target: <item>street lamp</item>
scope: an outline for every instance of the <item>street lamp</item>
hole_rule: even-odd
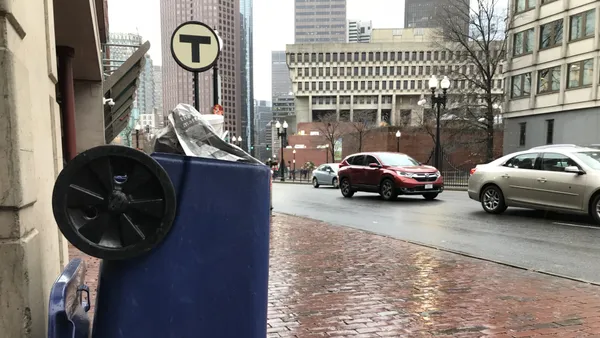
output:
[[[400,152],[400,144],[401,132],[399,131],[397,131],[395,135],[397,139],[397,152]]]
[[[293,171],[292,175],[294,182],[295,180],[296,164],[296,149],[294,149],[293,152]]]
[[[219,98],[218,77],[218,62],[215,62],[214,66],[213,67],[213,94],[214,106],[215,106],[220,103],[219,102]],[[219,47],[219,51],[221,51],[223,47],[223,41],[219,34],[218,30],[214,30],[218,40]]]
[[[286,121],[283,122],[283,126],[279,121],[277,121],[276,126],[277,132],[277,136],[282,139],[281,140],[281,162],[280,169],[281,179],[280,179],[283,183],[285,180],[285,171],[284,150],[286,141],[287,131],[288,125]],[[280,132],[281,127],[283,127],[283,131]]]
[[[440,83],[434,74],[429,81],[429,86],[431,93],[432,108],[436,109],[436,127],[435,154],[434,164],[437,169],[441,171],[441,148],[440,129],[441,109],[446,108],[447,98],[447,91],[450,87],[450,80],[445,75]],[[423,107],[426,103],[426,99],[424,98],[417,103]],[[442,94],[436,94],[436,90],[439,86],[442,90]]]
[[[139,149],[140,149],[139,142],[139,133],[141,129],[139,122],[137,123],[136,124],[134,128],[135,129],[136,141],[136,148]]]

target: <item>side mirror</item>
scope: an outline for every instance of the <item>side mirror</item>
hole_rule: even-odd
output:
[[[380,168],[380,165],[377,163],[370,163],[369,166],[371,168]]]
[[[585,172],[577,167],[578,166],[567,166],[569,167],[565,167],[564,171],[570,173],[574,173],[580,175],[586,174],[585,173]]]

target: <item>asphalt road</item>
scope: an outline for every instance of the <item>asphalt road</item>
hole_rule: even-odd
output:
[[[397,238],[461,252],[483,258],[592,282],[600,283],[600,227],[595,226],[589,218],[570,215],[563,215],[513,208],[500,215],[491,215],[484,212],[480,204],[469,199],[465,191],[445,191],[434,201],[426,201],[421,197],[401,197],[395,202],[384,202],[377,194],[357,193],[352,199],[344,199],[338,189],[324,188],[315,189],[309,185],[273,183],[273,211],[316,219],[333,224],[365,230]]]

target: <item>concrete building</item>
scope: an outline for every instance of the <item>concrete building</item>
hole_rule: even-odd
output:
[[[270,101],[260,100],[255,100],[254,113],[255,111],[255,120],[254,124],[255,128],[254,138],[254,143],[255,157],[264,162],[271,156],[270,148],[272,145],[272,138],[270,124],[273,118],[271,103]]]
[[[241,134],[242,97],[241,46],[240,0],[211,0],[190,1],[186,0],[161,0],[160,4],[163,82],[163,103],[165,111],[171,110],[179,103],[193,104],[193,74],[179,67],[172,57],[169,46],[172,34],[178,25],[189,20],[197,20],[203,22],[217,30],[224,43],[218,63],[218,70],[221,80],[221,104],[224,109],[225,129],[236,135]],[[213,84],[213,69],[200,74],[199,78],[200,98],[200,112],[204,114],[212,113],[212,109],[214,105]]]
[[[64,163],[88,148],[106,143],[106,136],[117,130],[118,111],[127,114],[130,108],[121,102],[132,102],[131,92],[119,90],[125,87],[135,89],[135,82],[127,83],[123,76],[123,72],[137,71],[150,44],[143,44],[135,55],[109,76],[105,76],[101,46],[107,42],[108,23],[107,1],[98,0],[80,1],[54,0],[50,1],[5,1],[0,3],[0,83],[3,95],[0,105],[0,150],[0,277],[0,336],[9,338],[26,337],[47,337],[48,304],[50,288],[68,261],[68,244],[56,226],[51,207],[54,182]],[[103,105],[103,98],[114,98],[115,106]]]
[[[348,23],[347,38],[346,42],[353,43],[369,43],[371,40],[372,25],[372,21],[349,20]]]
[[[296,44],[307,43],[341,43],[346,41],[347,0],[295,0],[295,23],[294,28]]]
[[[513,23],[513,27],[510,31],[510,49],[512,53],[508,56],[506,77],[508,86],[504,117],[505,132],[504,137],[504,152],[508,153],[540,145],[556,143],[600,144],[600,103],[598,43],[600,16],[600,2],[592,0],[583,0],[575,1],[559,0],[551,2],[512,0],[510,3]]]
[[[405,0],[404,21],[404,28],[436,28],[438,23],[437,19],[445,15],[447,16],[450,11],[447,10],[447,6],[453,6],[452,13],[469,13],[469,0]],[[468,20],[462,20],[466,22],[464,29],[466,35],[469,31]],[[465,6],[461,9],[454,8],[457,6]]]
[[[162,80],[162,67],[155,65],[153,70],[154,82],[154,95],[155,119],[157,128],[162,128],[166,125],[166,121],[165,117],[169,115],[163,110],[163,106]]]
[[[432,43],[435,35],[433,30],[423,29],[374,29],[372,35],[372,42],[367,44],[346,43],[342,44],[306,44],[288,45],[286,49],[290,73],[292,78],[297,123],[318,121],[328,114],[335,113],[340,121],[354,121],[355,113],[368,114],[379,124],[383,122],[393,125],[415,125],[424,121],[424,109],[417,104],[421,97],[428,94],[428,81],[431,75],[442,76],[457,72],[464,74],[474,74],[475,69],[458,57],[462,54],[458,51],[453,53]],[[454,80],[449,95],[464,95],[475,91],[469,89],[466,80]],[[501,75],[499,74],[494,87],[495,94],[502,95],[503,87]]]
[[[240,0],[240,19],[241,25],[240,29],[241,35],[241,62],[240,66],[242,87],[241,85],[242,105],[241,117],[242,123],[242,148],[247,149],[253,156],[255,152],[252,148],[255,143],[254,134],[255,125],[254,124],[255,119],[254,102],[254,81],[253,72],[254,68],[253,61],[253,0]]]

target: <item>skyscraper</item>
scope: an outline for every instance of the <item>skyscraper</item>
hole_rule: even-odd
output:
[[[161,32],[163,80],[163,103],[166,114],[180,103],[193,104],[193,74],[179,67],[172,57],[170,47],[172,33],[176,27],[184,22],[192,20],[200,21],[217,30],[223,41],[222,51],[218,61],[218,70],[221,80],[221,104],[224,108],[225,124],[225,129],[238,136],[241,132],[242,98],[241,91],[242,85],[240,68],[241,64],[240,0],[199,0],[195,1],[183,0],[161,0]],[[213,69],[199,74],[199,92],[200,112],[205,114],[212,113],[212,108],[215,103],[213,97]]]
[[[286,55],[285,51],[272,51],[272,66],[271,70],[272,82],[272,100],[274,101],[277,97],[289,95],[292,91],[292,83],[290,79],[290,76],[286,61]]]
[[[346,15],[347,11],[346,0],[295,0],[295,44],[306,43],[333,43],[337,42],[342,43],[346,41]]]
[[[163,102],[162,104],[163,96],[162,98],[163,93],[162,88],[162,66],[155,66],[153,71],[154,75],[154,91],[155,113],[156,128],[161,128],[165,126],[164,121],[165,123],[164,115],[165,117],[165,113],[163,110]]]
[[[242,142],[243,148],[247,150],[254,156],[254,151],[250,148],[256,143],[254,137],[255,119],[253,81],[253,0],[240,0],[241,44],[241,62],[240,66],[242,87],[241,85],[242,107],[241,117],[242,123]]]
[[[404,24],[404,28],[436,28],[439,22],[435,19],[448,14],[448,12],[443,8],[446,6],[465,6],[465,8],[458,10],[453,10],[452,13],[469,13],[469,1],[452,1],[451,3],[447,0],[405,0],[405,6],[404,15],[405,13]],[[468,20],[463,20],[465,23],[465,33],[468,33]]]
[[[348,20],[348,42],[353,43],[368,43],[371,41],[372,21]]]

